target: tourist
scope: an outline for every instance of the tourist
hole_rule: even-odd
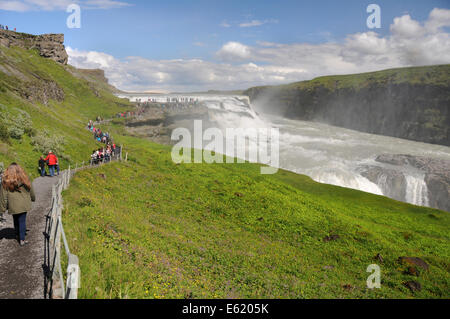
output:
[[[12,163],[6,170],[3,177],[0,193],[0,212],[5,212],[7,209],[9,214],[13,215],[15,233],[21,247],[28,243],[25,239],[26,233],[26,218],[27,214],[31,209],[31,202],[36,200],[33,188],[28,176],[26,174],[22,167],[15,163]]]
[[[40,156],[39,163],[38,161],[39,170],[41,177],[44,177],[46,175],[46,171],[45,168],[46,162],[43,157],[44,156]]]
[[[58,158],[54,155],[52,151],[49,151],[48,155],[45,159],[49,168],[49,173],[52,178],[55,174],[55,169],[56,165],[58,162]]]

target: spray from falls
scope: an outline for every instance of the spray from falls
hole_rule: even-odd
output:
[[[403,169],[399,166],[388,165],[374,161],[379,154],[409,154],[413,156],[426,155],[430,157],[443,158],[450,158],[450,148],[436,145],[421,143],[385,136],[370,134],[310,121],[291,120],[259,108],[255,110],[248,97],[242,96],[201,94],[197,95],[184,95],[184,99],[199,101],[198,105],[206,108],[206,115],[203,119],[204,124],[203,128],[219,128],[224,134],[227,128],[242,129],[279,128],[279,167],[301,174],[309,175],[315,181],[359,190],[385,196],[417,205],[429,206],[433,201],[424,178],[424,174],[410,169]],[[168,100],[181,97],[173,93],[172,95],[163,95],[128,97],[132,100],[138,98],[144,101],[148,100],[164,104]],[[248,139],[252,142],[245,146],[245,153],[258,145],[258,139]],[[266,105],[270,110],[278,109],[272,105]],[[203,145],[206,150],[209,144]],[[259,114],[257,110],[265,112]],[[370,170],[361,170],[362,167]]]

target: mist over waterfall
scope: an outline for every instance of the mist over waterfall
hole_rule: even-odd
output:
[[[359,190],[385,196],[412,204],[426,206],[430,205],[429,193],[424,174],[415,168],[407,166],[399,166],[374,161],[381,154],[408,154],[414,156],[424,156],[430,158],[450,160],[450,147],[361,132],[316,122],[285,119],[280,116],[260,112],[254,109],[247,96],[217,95],[189,95],[207,109],[207,120],[203,119],[203,131],[209,128],[219,128],[223,133],[225,146],[227,137],[225,133],[227,128],[257,129],[264,128],[279,128],[279,167],[288,170],[309,176],[315,181]],[[244,154],[249,154],[251,149],[260,146],[260,140],[256,138],[250,138],[249,143],[245,146]],[[158,95],[150,98],[163,102],[177,95]],[[229,156],[237,156],[236,146],[231,152],[224,147],[224,153]],[[204,142],[203,149],[211,149],[210,144]],[[140,96],[144,101],[148,98]]]
[[[365,133],[319,123],[302,121],[290,120],[272,115],[260,114],[254,110],[246,97],[214,96],[204,100],[205,104],[211,111],[209,115],[212,122],[222,129],[233,127],[239,127],[243,128],[276,127],[280,129],[280,168],[307,175],[316,181],[359,190],[389,197],[413,204],[425,206],[429,206],[428,189],[424,179],[424,175],[411,168],[403,168],[375,162],[375,157],[385,153],[394,154],[398,153],[450,159],[450,147],[423,143],[390,137]],[[383,170],[376,179],[370,180],[364,176],[362,168],[368,165],[375,165]],[[393,177],[401,177],[404,182],[392,182]]]

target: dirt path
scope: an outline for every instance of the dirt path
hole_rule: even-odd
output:
[[[46,216],[50,209],[52,194],[52,185],[58,181],[59,177],[39,177],[33,181],[33,185],[36,195],[36,202],[33,204],[31,212],[27,215],[27,235],[26,240],[30,242],[27,246],[20,247],[15,237],[12,215],[4,214],[6,221],[6,225],[0,229],[0,299],[40,299],[45,298],[44,291],[44,252],[45,238],[43,233],[45,229],[46,221]]]

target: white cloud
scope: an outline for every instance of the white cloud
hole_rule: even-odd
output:
[[[425,23],[425,27],[428,31],[432,32],[436,32],[439,28],[446,27],[450,26],[450,10],[436,8],[431,11],[429,18],[429,20]]]
[[[224,21],[219,25],[222,27],[228,28],[231,27],[231,24],[227,23],[229,22]]]
[[[206,47],[207,45],[208,44],[198,41],[196,42],[194,42],[193,45],[200,47]]]
[[[0,1],[0,10],[12,11],[23,12],[28,11],[30,10],[30,6],[20,1]]]
[[[220,26],[225,28],[229,28],[233,26],[234,25],[243,28],[256,27],[271,23],[276,23],[280,22],[276,19],[270,19],[262,20],[254,19],[252,20],[239,23],[235,21],[233,22],[227,22],[226,20],[221,23]]]
[[[227,42],[217,53],[217,55],[224,60],[240,60],[247,59],[251,57],[250,48],[238,42]]]
[[[270,19],[268,20],[262,20],[264,21],[258,20],[253,20],[248,22],[240,23],[239,26],[242,27],[254,27],[259,26],[270,23],[278,23],[278,20],[274,19]]]
[[[23,12],[28,11],[50,11],[65,10],[70,4],[74,3],[79,5],[85,9],[109,9],[126,7],[132,5],[126,2],[111,0],[54,0],[50,1],[46,0],[0,0],[0,10]]]
[[[120,60],[108,54],[97,52],[84,52],[69,48],[69,63],[77,67],[92,68],[102,68],[112,84],[123,90],[138,91],[154,90],[177,91],[192,91],[212,89],[227,89],[246,88],[257,85],[278,84],[304,80],[323,75],[356,73],[372,71],[396,67],[450,63],[450,35],[443,28],[450,25],[450,10],[434,9],[425,23],[419,23],[406,14],[394,20],[390,28],[391,34],[383,37],[372,31],[347,35],[344,41],[318,44],[301,43],[285,44],[266,42],[258,42],[254,47],[237,42],[226,42],[216,53],[217,63],[197,59],[161,60],[151,60],[138,57],[130,57]]]
[[[239,24],[240,27],[250,27],[259,26],[265,23],[259,20],[252,20],[252,21]]]

